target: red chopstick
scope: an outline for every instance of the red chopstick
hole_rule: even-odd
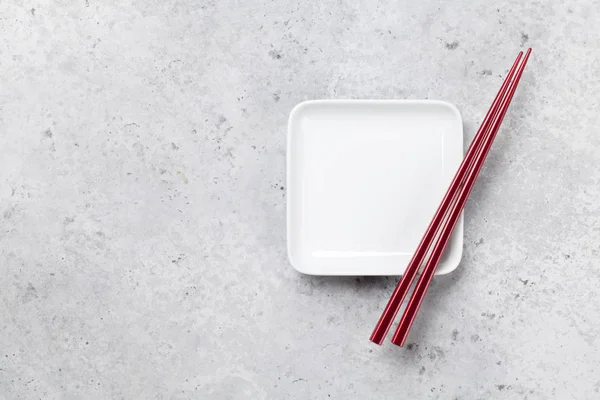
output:
[[[509,106],[531,52],[531,47],[526,53],[523,61],[519,67],[514,79],[511,83],[507,94],[503,99],[499,111],[494,118],[491,130],[487,133],[484,144],[478,149],[473,167],[469,172],[449,215],[444,225],[430,257],[421,275],[392,340],[395,345],[403,346],[428,288],[434,273],[452,232],[485,160]]]
[[[467,152],[443,199],[425,233],[405,271],[383,312],[370,338],[372,342],[381,345],[391,326],[410,288],[439,228],[447,213],[466,174],[472,166],[476,150],[480,147],[492,119],[504,95],[523,53],[520,52],[494,100]]]

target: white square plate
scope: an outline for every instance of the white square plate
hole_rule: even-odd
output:
[[[402,275],[461,161],[463,153],[463,133],[460,113],[452,104],[440,101],[388,100],[318,100],[299,103],[290,114],[287,143],[287,244],[289,261],[299,272],[315,275]],[[435,274],[444,274],[456,269],[462,256],[463,234],[462,214]]]

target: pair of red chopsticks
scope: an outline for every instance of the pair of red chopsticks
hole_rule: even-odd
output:
[[[397,345],[403,346],[422,302],[435,271],[476,179],[480,171],[509,106],[529,57],[532,49],[528,49],[523,60],[519,65],[523,52],[519,53],[470,146],[452,182],[395,290],[392,295],[370,338],[372,342],[381,345],[391,326],[432,244],[433,248],[418,281],[391,342]]]

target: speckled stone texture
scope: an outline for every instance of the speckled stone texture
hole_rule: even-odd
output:
[[[600,398],[600,150],[599,117],[600,3],[596,1],[364,1],[75,1],[3,0],[0,9],[0,399],[596,399]],[[441,99],[455,103],[462,113],[468,144],[519,49],[535,48],[528,68],[467,208],[464,257],[457,271],[434,280],[405,349],[370,344],[368,337],[398,278],[321,278],[298,275],[288,264],[285,247],[285,138],[288,113],[301,100],[322,98]]]

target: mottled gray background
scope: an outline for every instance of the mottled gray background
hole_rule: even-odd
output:
[[[600,147],[599,116],[600,2],[596,1],[383,1],[75,1],[3,0],[0,11],[0,398],[13,399],[368,399],[597,399],[600,395],[600,301],[598,296],[600,257]],[[319,278],[298,275],[287,263],[285,245],[285,138],[288,113],[301,100],[322,98],[443,99],[456,104],[463,116],[468,144],[518,50],[529,46],[535,49],[506,120],[467,208],[464,257],[456,272],[435,279],[405,349],[370,344],[368,338],[397,278]]]

